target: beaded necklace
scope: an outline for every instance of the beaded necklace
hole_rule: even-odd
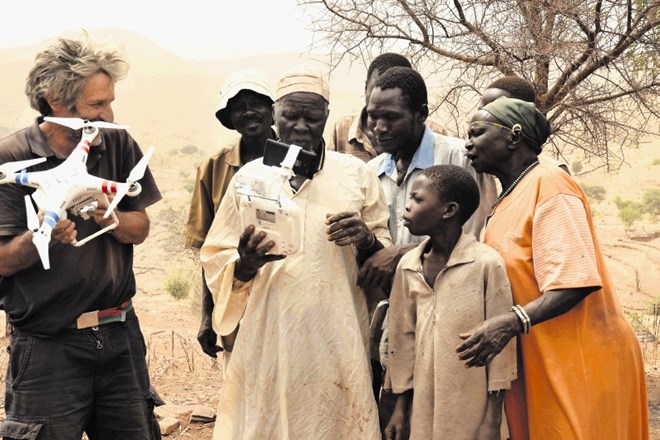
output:
[[[508,188],[499,195],[492,207],[493,212],[495,209],[504,198],[511,193],[516,186],[522,179],[525,175],[531,171],[535,166],[539,164],[538,159],[532,163],[524,170],[522,172],[512,183]]]

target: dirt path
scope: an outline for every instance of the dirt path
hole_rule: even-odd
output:
[[[204,354],[196,340],[199,318],[192,308],[193,302],[188,300],[176,300],[166,293],[159,292],[148,294],[141,294],[135,301],[147,347],[147,360],[153,385],[166,403],[176,405],[201,405],[216,409],[219,400],[222,381],[222,353],[216,361]],[[213,423],[205,424],[188,424],[185,419],[179,431],[166,438],[205,440],[212,437]]]

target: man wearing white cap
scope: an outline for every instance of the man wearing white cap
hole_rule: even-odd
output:
[[[222,125],[231,130],[236,130],[241,136],[221,148],[218,152],[204,160],[198,167],[195,187],[193,192],[188,221],[185,231],[185,246],[197,249],[201,248],[230,180],[242,165],[263,155],[266,140],[274,138],[272,111],[273,99],[265,76],[259,71],[252,69],[245,69],[230,74],[223,83],[220,105],[215,115]],[[222,349],[218,343],[216,333],[212,330],[211,319],[214,306],[212,294],[202,279],[202,320],[197,338],[204,352],[215,358]],[[226,366],[231,350],[231,338],[225,338],[220,343],[225,350],[224,359]]]
[[[200,253],[208,284],[215,295],[214,328],[222,335],[240,327],[226,374],[213,439],[319,439],[332,440],[359,439],[380,440],[376,406],[372,393],[366,342],[368,319],[365,297],[357,284],[358,261],[363,261],[375,251],[391,244],[387,227],[388,211],[378,179],[365,163],[352,156],[325,150],[322,136],[328,114],[329,85],[319,72],[306,66],[299,66],[286,73],[279,81],[275,97],[274,118],[282,142],[297,145],[317,156],[313,175],[296,175],[283,186],[282,195],[294,201],[302,211],[301,249],[288,256],[268,254],[275,244],[263,231],[255,233],[253,224],[241,229],[239,205],[240,197],[233,185],[229,187]],[[265,170],[262,161],[252,161],[235,176],[258,175]]]

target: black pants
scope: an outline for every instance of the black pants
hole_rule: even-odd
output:
[[[20,329],[14,330],[10,347],[10,356],[7,372],[5,397],[6,421],[0,425],[0,435],[7,439],[15,438],[41,440],[80,439],[85,431],[91,440],[121,439],[142,440],[156,440],[161,438],[154,412],[154,398],[151,392],[145,357],[146,348],[135,312],[129,311],[125,322],[111,323],[88,329],[66,329],[55,338],[42,338],[21,333]]]

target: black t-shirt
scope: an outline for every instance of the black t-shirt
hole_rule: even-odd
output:
[[[115,307],[133,296],[136,290],[133,269],[133,244],[121,244],[110,234],[103,234],[80,247],[56,243],[49,249],[51,269],[44,270],[41,261],[11,276],[0,277],[0,308],[5,310],[11,324],[25,332],[41,336],[54,336],[84,312]],[[123,182],[143,155],[137,144],[125,130],[101,129],[101,144],[90,148],[87,164],[89,174],[111,180]],[[46,157],[47,161],[29,168],[28,172],[52,169],[62,163],[49,148],[38,126],[40,118],[33,125],[0,140],[0,163]],[[33,188],[15,184],[0,185],[0,236],[11,237],[25,233],[27,226],[24,196],[33,192]],[[124,197],[117,208],[122,211],[139,211],[161,199],[161,195],[148,168],[140,182],[143,191],[136,197]],[[91,219],[86,220],[68,213],[68,218],[76,223],[77,236],[80,240],[99,230],[99,226]]]

